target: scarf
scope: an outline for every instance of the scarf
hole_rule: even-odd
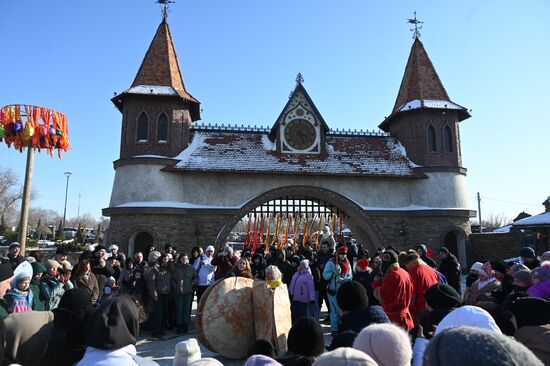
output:
[[[338,258],[334,260],[336,265],[340,265],[341,271],[340,275],[341,277],[345,277],[348,275],[349,271],[349,263],[346,256],[346,258],[342,261],[338,260]]]
[[[282,284],[282,280],[280,279],[274,279],[269,281],[268,280],[268,284],[273,290]]]

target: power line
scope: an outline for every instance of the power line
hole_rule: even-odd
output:
[[[539,207],[542,205],[538,205],[522,202],[512,201],[493,198],[485,196],[481,196],[482,199],[486,199],[490,200],[495,201],[506,203],[522,205],[537,207]]]

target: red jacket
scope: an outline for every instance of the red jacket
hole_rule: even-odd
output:
[[[433,285],[439,283],[439,275],[434,269],[427,265],[421,263],[408,270],[414,288],[414,292],[413,294],[416,298],[415,304],[411,303],[410,310],[412,316],[415,321],[417,321],[419,316],[419,312],[427,307],[424,294],[424,291]]]
[[[380,290],[380,295],[382,299],[382,306],[391,322],[396,324],[408,330],[410,330],[415,326],[411,315],[409,309],[414,290],[412,282],[408,273],[399,267],[396,267],[392,267],[384,277]]]

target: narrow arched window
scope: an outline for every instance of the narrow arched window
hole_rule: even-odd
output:
[[[157,141],[161,143],[165,143],[167,142],[168,134],[168,119],[167,117],[164,113],[159,116],[157,123]]]
[[[449,126],[445,126],[443,132],[443,144],[444,152],[453,152],[453,136],[451,128]]]
[[[148,118],[146,114],[142,112],[138,119],[137,130],[137,141],[140,142],[147,142],[148,140]]]
[[[427,130],[427,140],[428,152],[437,152],[436,135],[435,128],[431,125],[430,125]]]

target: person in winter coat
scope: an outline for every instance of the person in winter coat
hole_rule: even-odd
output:
[[[512,306],[512,310],[516,327],[514,338],[523,344],[528,348],[546,365],[550,365],[550,302],[546,300],[538,298],[524,297],[516,300]]]
[[[437,266],[434,260],[429,257],[428,256],[428,251],[426,245],[422,244],[416,247],[416,251],[419,255],[420,257],[426,264],[435,269],[437,268]]]
[[[279,249],[275,251],[275,257],[271,261],[271,265],[277,266],[282,274],[282,279],[283,283],[289,285],[291,281],[293,275],[295,271],[289,261],[290,258],[286,258],[285,250]]]
[[[354,280],[361,284],[365,287],[368,296],[369,304],[374,305],[378,305],[380,304],[378,300],[374,295],[372,287],[372,283],[374,279],[374,271],[369,266],[369,260],[367,255],[357,262],[356,267],[356,271],[353,276]]]
[[[337,296],[338,305],[341,316],[338,335],[335,336],[329,349],[335,348],[334,345],[351,347],[356,336],[362,329],[372,324],[391,323],[381,306],[375,305],[370,307],[368,296],[364,287],[358,282],[353,280],[343,283],[338,291]],[[354,336],[349,336],[347,332],[351,332]]]
[[[356,338],[353,344],[353,348],[360,350],[371,357],[380,366],[410,366],[410,362],[412,354],[410,340],[407,333],[403,328],[391,323],[385,323],[381,324],[373,324],[363,329]]]
[[[265,280],[265,270],[266,266],[267,266],[264,258],[262,254],[257,250],[252,257],[251,272],[252,275],[254,279]]]
[[[89,260],[83,259],[78,265],[75,275],[72,280],[76,288],[84,289],[90,294],[91,300],[94,305],[98,302],[100,293],[97,279],[91,270],[91,265]]]
[[[236,256],[232,247],[226,244],[217,251],[213,256],[211,264],[216,267],[214,276],[215,280],[220,279],[224,277],[233,269],[237,262],[239,258]]]
[[[173,291],[175,297],[176,313],[176,333],[181,334],[187,333],[189,330],[190,317],[191,313],[190,312],[192,300],[193,289],[197,282],[198,278],[197,274],[193,267],[189,262],[188,254],[181,253],[177,261],[172,267],[172,274],[171,278]]]
[[[462,293],[460,283],[461,269],[458,260],[446,247],[442,247],[439,251],[439,257],[441,261],[439,268],[439,272],[440,272],[444,275],[446,279],[448,284],[452,287],[460,294]]]
[[[422,327],[425,338],[430,340],[437,326],[445,316],[461,305],[461,296],[450,286],[446,284],[438,283],[433,285],[424,292],[424,295],[428,308],[419,312],[419,325]]]
[[[288,353],[277,358],[277,361],[286,366],[295,365],[302,365],[309,366],[314,362],[316,358],[324,352],[325,346],[323,331],[322,327],[314,318],[302,317],[293,324],[289,332],[287,341],[288,349]]]
[[[57,261],[53,260],[48,260],[45,264],[46,272],[43,276],[40,282],[40,292],[41,296],[44,300],[45,310],[53,310],[57,307],[64,292],[63,285],[57,278],[57,272],[60,265]]]
[[[124,268],[126,261],[126,257],[123,253],[119,251],[119,247],[115,244],[113,244],[108,247],[109,252],[107,255],[107,261],[110,262],[111,266],[113,266],[113,261],[117,261],[120,265],[121,268]]]
[[[131,298],[125,295],[120,295],[109,300],[98,309],[90,320],[90,324],[86,333],[86,350],[84,356],[75,366],[102,366],[123,365],[127,366],[154,365],[159,366],[155,362],[138,357],[135,345],[139,334],[139,317],[138,308]]]
[[[323,273],[326,263],[334,257],[334,253],[330,249],[329,242],[320,242],[319,247],[319,251],[317,254],[316,266],[318,267],[321,274]],[[321,276],[319,283],[318,305],[320,309],[322,307],[323,301],[326,303],[329,314],[331,313],[330,304],[328,298],[327,288],[328,282]],[[330,316],[326,320],[330,320]]]
[[[406,269],[410,276],[414,288],[414,292],[411,300],[410,311],[416,325],[418,324],[420,312],[426,309],[426,304],[424,292],[432,286],[440,282],[438,273],[431,267],[424,263],[416,252],[412,251],[411,253],[407,254],[405,262]]]
[[[133,273],[135,269],[134,260],[133,258],[127,258],[121,270],[121,272],[117,283],[121,291],[125,291],[131,280]]]
[[[475,305],[481,302],[493,302],[492,292],[500,287],[500,283],[494,275],[494,272],[489,262],[486,262],[482,267],[479,273],[479,279],[473,283],[469,290],[468,297],[463,300],[466,305]]]
[[[337,297],[336,296],[339,288],[344,282],[352,280],[352,269],[347,257],[347,248],[345,245],[338,248],[336,257],[326,263],[323,273],[323,277],[327,282],[327,289],[328,297],[331,307],[330,317],[331,331],[335,334],[338,330],[340,319],[340,315],[338,309]]]
[[[96,309],[92,304],[92,300],[88,291],[79,288],[75,288],[65,292],[62,297],[58,308],[53,310],[54,316],[53,327],[46,352],[40,363],[43,366],[71,366],[82,359],[85,351],[85,342],[86,326],[88,321],[94,313]]]
[[[300,262],[297,272],[293,275],[289,289],[289,293],[292,299],[292,313],[293,323],[302,316],[308,316],[308,308],[316,303],[315,298],[315,292],[312,273],[309,267],[309,261],[305,259]]]
[[[25,273],[21,272],[15,276],[11,282],[12,288],[6,292],[4,297],[8,304],[8,311],[11,313],[16,313],[23,312],[32,311],[33,299],[33,293],[30,289],[30,285],[31,277]]]
[[[251,267],[248,259],[244,258],[239,258],[234,267],[226,276],[228,277],[232,276],[250,278],[250,279],[254,278],[252,276]]]
[[[386,250],[382,256],[381,272],[385,274],[383,280],[372,284],[375,289],[375,296],[377,296],[384,310],[391,322],[404,328],[409,331],[415,326],[409,309],[414,293],[414,287],[410,275],[399,266],[397,253],[392,250]]]
[[[21,246],[18,242],[14,242],[12,243],[11,243],[8,249],[8,256],[7,254],[8,261],[11,265],[13,270],[15,270],[18,265],[25,261],[25,257],[21,254]]]
[[[32,309],[36,311],[44,311],[45,307],[44,300],[40,292],[40,280],[42,276],[46,271],[46,268],[40,262],[35,262],[31,264],[33,271],[33,277],[30,283],[30,289],[33,294],[33,300]]]
[[[214,283],[214,274],[216,267],[211,264],[214,251],[214,247],[209,245],[206,249],[205,254],[198,257],[195,261],[193,265],[195,270],[198,274],[197,297],[197,302],[200,302],[202,295],[210,285]]]
[[[535,268],[540,266],[540,261],[537,257],[535,251],[530,247],[523,247],[520,251],[519,255],[521,258],[524,265],[527,266],[531,271]]]
[[[550,261],[546,261],[542,263],[541,267],[536,268],[531,271],[531,277],[532,285],[527,291],[531,296],[546,299],[550,299]]]
[[[147,284],[149,296],[148,311],[153,313],[153,328],[152,336],[155,338],[162,338],[166,324],[168,315],[168,301],[171,290],[171,273],[168,266],[168,258],[166,254],[161,254],[155,250],[149,253],[149,264],[144,276]]]

